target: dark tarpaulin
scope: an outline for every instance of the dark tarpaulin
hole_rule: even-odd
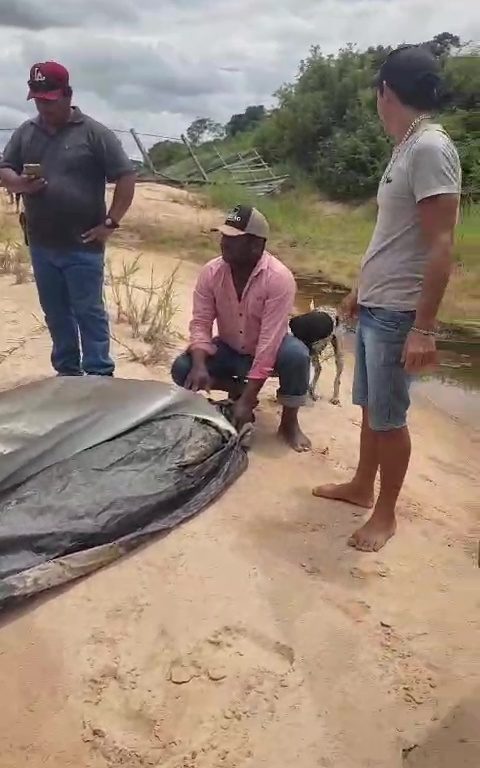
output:
[[[247,455],[241,438],[219,411],[202,397],[156,382],[87,377],[50,379],[0,394],[0,606],[80,577],[112,561],[160,532],[165,532],[202,510],[225,490],[247,467]]]

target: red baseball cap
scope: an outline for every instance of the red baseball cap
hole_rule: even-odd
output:
[[[69,87],[69,73],[67,69],[60,64],[52,61],[35,64],[31,69],[28,83],[29,89],[27,100],[35,99],[55,101],[65,96],[66,92]]]

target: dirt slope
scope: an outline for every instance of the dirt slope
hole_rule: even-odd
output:
[[[349,549],[344,542],[360,519],[346,506],[312,498],[311,485],[347,474],[355,464],[359,432],[358,413],[349,403],[350,375],[345,375],[341,409],[328,405],[333,370],[327,365],[321,386],[325,398],[302,415],[316,449],[311,456],[295,456],[277,443],[274,435],[277,418],[273,384],[263,394],[250,469],[221,501],[185,526],[98,574],[0,619],[0,768],[104,768],[158,766],[165,768],[398,768],[478,767],[480,763],[480,609],[478,546],[479,435],[418,402],[412,413],[414,458],[400,509],[401,521],[398,535],[380,555],[365,555]],[[11,277],[0,278],[2,321],[0,334],[1,388],[49,374],[49,339],[31,313],[38,311],[33,285],[13,286]],[[171,203],[171,191],[142,187],[136,205],[143,215],[188,217],[189,202]],[[196,266],[180,265],[178,324],[185,332]],[[167,371],[129,363],[123,349],[117,349],[121,376],[164,379]],[[174,263],[167,255],[145,255],[145,270],[151,258],[161,274],[167,274]],[[111,248],[113,262],[132,255],[134,249]]]

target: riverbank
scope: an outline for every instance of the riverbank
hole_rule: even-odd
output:
[[[271,249],[302,279],[325,281],[346,291],[357,276],[361,258],[368,244],[374,227],[376,212],[374,202],[352,207],[323,200],[307,189],[299,188],[277,196],[260,198],[254,201],[270,221],[272,233],[269,243]],[[137,232],[147,247],[175,248],[188,258],[202,262],[209,258],[216,242],[209,232],[209,224],[216,222],[235,203],[252,203],[251,194],[244,188],[226,185],[213,185],[186,196],[173,188],[167,195],[170,201],[180,206],[187,204],[195,213],[187,222],[182,218],[163,216],[161,221],[147,220],[140,214],[130,220],[129,229]],[[458,327],[474,333],[480,332],[480,206],[476,204],[462,210],[455,249],[456,266],[441,309],[440,319],[444,324]]]

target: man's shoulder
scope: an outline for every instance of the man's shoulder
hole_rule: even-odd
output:
[[[200,276],[204,278],[210,278],[214,277],[222,271],[226,266],[221,256],[219,256],[214,258],[209,261],[201,268],[200,272]]]
[[[420,156],[437,156],[448,155],[454,157],[458,157],[458,153],[455,145],[452,139],[444,128],[440,125],[431,125],[428,129],[421,131],[413,144],[411,148],[411,157],[416,159]]]
[[[264,255],[265,261],[265,267],[272,277],[278,277],[290,281],[294,281],[294,277],[291,271],[280,259],[269,252],[267,250]]]
[[[225,263],[221,255],[210,260],[202,267],[202,271],[214,272],[217,271],[225,266]]]
[[[31,119],[27,119],[22,123],[13,131],[13,135],[19,136],[23,136],[27,133],[31,133],[35,129],[36,125],[35,120]]]
[[[81,120],[84,124],[87,129],[93,133],[97,135],[104,135],[108,134],[111,135],[115,133],[112,130],[99,121],[95,119],[89,115],[81,112]]]

